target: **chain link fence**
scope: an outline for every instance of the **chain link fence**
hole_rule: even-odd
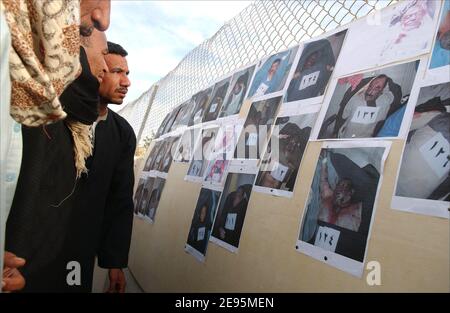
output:
[[[138,141],[141,145],[145,138],[152,137],[167,113],[183,102],[190,99],[193,94],[212,85],[216,80],[243,66],[254,62],[264,57],[293,46],[301,42],[346,24],[353,20],[365,16],[374,10],[378,10],[398,1],[394,0],[325,0],[269,1],[261,0],[253,3],[219,29],[215,35],[194,49],[170,72],[152,86],[137,99],[125,106],[119,113],[129,121],[138,137]],[[154,92],[157,85],[156,95]]]

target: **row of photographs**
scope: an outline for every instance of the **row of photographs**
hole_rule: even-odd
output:
[[[163,169],[173,154],[176,161],[190,163],[185,179],[189,181],[208,183],[217,187],[222,187],[230,159],[259,160],[259,170],[254,188],[259,192],[264,192],[279,196],[291,197],[293,192],[303,156],[311,137],[312,130],[317,128],[317,119],[320,114],[320,106],[310,106],[295,110],[283,106],[275,119],[280,97],[271,99],[254,102],[243,125],[233,124],[220,127],[211,124],[208,128],[187,129],[182,137],[170,137],[158,142],[147,160],[144,171],[152,171],[151,162],[156,156],[167,161],[160,164]],[[413,112],[408,120],[403,116],[408,107],[404,103],[400,109],[387,119],[382,129],[398,129],[401,124],[407,125],[407,138],[404,149],[393,206],[395,208],[446,218],[450,188],[450,82],[446,82],[428,85],[424,82],[419,83],[416,100],[410,102]],[[400,198],[413,198],[417,201],[404,201]],[[171,153],[165,154],[164,145]],[[176,149],[173,143],[178,142]]]
[[[202,261],[205,256],[208,242],[212,241],[232,251],[237,251],[251,190],[283,196],[292,196],[303,155],[309,140],[324,140],[300,227],[296,250],[360,277],[369,235],[369,231],[382,174],[383,165],[391,143],[378,140],[399,137],[403,130],[406,141],[392,203],[393,208],[447,218],[450,198],[450,129],[449,60],[437,52],[436,45],[448,50],[445,34],[450,16],[447,0],[443,6],[434,48],[429,59],[423,58],[330,80],[333,92],[324,99],[328,106],[310,106],[289,101],[287,91],[267,93],[273,97],[265,97],[261,94],[260,83],[252,84],[249,91],[256,93],[244,124],[222,123],[190,126],[181,136],[169,128],[171,134],[156,143],[146,163],[147,178],[139,183],[139,188],[151,177],[145,202],[141,193],[136,192],[137,212],[153,221],[156,207],[146,205],[153,199],[150,195],[161,187],[159,182],[153,190],[154,181],[163,181],[172,160],[190,163],[186,180],[203,181],[185,249]],[[409,1],[395,7],[402,16],[426,9],[430,17],[435,17],[437,7],[426,1]],[[418,52],[408,54],[402,47],[401,56],[417,56]],[[436,55],[441,55],[442,63],[436,62]],[[302,83],[316,79],[305,79],[300,75]],[[330,139],[345,139],[345,141],[330,142]],[[288,89],[296,84],[291,78]],[[280,63],[292,56],[286,54]],[[261,159],[258,165],[249,161]],[[233,163],[240,160],[240,165],[233,167]],[[304,57],[303,53],[297,57],[297,61]],[[237,81],[239,74],[230,78]],[[419,38],[424,38],[424,33],[420,33]],[[298,86],[290,90],[300,90]]]
[[[302,220],[296,250],[357,276],[362,273],[369,232],[382,175],[383,165],[387,157],[390,141],[350,141],[342,142],[324,141],[316,166]],[[264,192],[283,196],[292,194],[297,179],[302,157],[307,147],[310,131],[318,112],[313,106],[308,112],[302,110],[302,114],[287,116],[279,115],[275,123],[280,126],[278,150],[280,158],[274,161],[270,157],[274,152],[269,141],[260,164],[241,159],[229,160],[209,160],[207,169],[202,178],[203,183],[192,220],[185,249],[199,260],[204,261],[209,240],[233,252],[237,252],[251,192]],[[399,171],[395,192],[392,201],[392,208],[448,218],[448,207],[450,203],[449,156],[450,143],[450,82],[421,87]],[[140,181],[136,196],[136,211],[152,223],[165,179],[148,175]],[[199,147],[209,142],[218,128],[210,128],[201,131]],[[216,151],[219,142],[223,143],[235,133],[233,129],[216,138],[212,151]],[[188,173],[195,164],[192,157]],[[163,142],[171,142],[173,138],[166,138]],[[218,183],[210,185],[212,179]],[[191,137],[193,132],[186,131]]]
[[[422,66],[428,69],[424,74],[430,79],[439,78],[448,74],[449,69],[450,31],[450,14],[448,1],[443,2],[439,20],[440,1],[405,1],[352,23],[348,28],[341,28],[333,32],[263,59],[258,63],[236,71],[233,75],[229,75],[212,86],[193,95],[191,99],[177,107],[167,115],[157,132],[156,138],[183,128],[238,114],[245,99],[260,100],[281,96],[283,103],[288,103],[295,106],[321,103],[331,82],[333,92],[330,96],[332,102],[326,115],[327,124],[314,137],[320,139],[378,137],[401,137],[401,133],[393,131],[387,133],[380,130],[380,122],[402,106],[402,101],[407,101],[418,69],[418,63],[409,62],[381,73],[367,70],[386,66],[399,61],[411,59],[431,52],[431,57]],[[360,109],[360,103],[372,103],[376,100],[384,104],[381,109]],[[359,124],[369,125],[364,133],[358,132]],[[357,99],[347,104],[348,98],[358,94],[361,99]],[[347,106],[347,110],[342,111],[343,105]]]

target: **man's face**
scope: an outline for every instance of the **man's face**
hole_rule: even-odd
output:
[[[126,58],[121,56],[117,54],[109,54],[104,57],[109,71],[105,74],[100,86],[99,92],[101,97],[109,103],[118,104],[122,104],[125,97],[128,91],[128,87],[130,86],[130,82],[128,78],[129,71],[127,63]]]
[[[443,49],[450,50],[450,31],[448,31],[442,35],[439,40],[440,44],[440,45]]]
[[[286,144],[285,148],[286,152],[291,153],[293,153],[299,150],[300,144],[300,138],[295,136],[291,136],[289,135],[286,139]]]
[[[318,57],[318,53],[317,51],[308,56],[307,61],[306,59],[305,64],[304,68],[307,69],[315,65],[316,62]]]
[[[344,207],[350,203],[353,193],[352,185],[351,181],[347,180],[342,180],[338,182],[334,191],[334,203],[339,207]]]
[[[233,91],[233,93],[237,95],[241,91],[242,87],[242,84],[238,83],[237,82],[234,86]]]
[[[386,78],[381,77],[383,78],[377,78],[372,81],[369,85],[365,93],[365,100],[368,101],[375,101],[381,94],[386,84]]]
[[[274,62],[271,66],[269,70],[269,74],[273,74],[274,73],[278,70],[280,63],[281,62],[278,61]]]
[[[426,13],[423,9],[418,6],[414,6],[410,8],[409,8],[402,17],[401,20],[401,26],[403,30],[408,31],[414,29],[415,29],[421,26],[423,18]]]
[[[110,0],[81,0],[80,5],[80,17],[81,21],[80,28],[80,34],[86,37],[90,36],[95,28],[101,31],[105,31],[109,27],[110,21]]]
[[[101,83],[105,75],[108,71],[107,65],[105,61],[105,57],[108,53],[107,41],[104,32],[94,30],[91,36],[87,38],[88,43],[84,45],[88,60],[91,72],[99,81]]]
[[[200,222],[204,223],[203,222],[205,221],[207,212],[207,207],[205,204],[201,209],[199,219],[200,217]]]

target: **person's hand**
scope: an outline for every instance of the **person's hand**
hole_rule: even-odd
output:
[[[10,252],[5,251],[4,258],[4,265],[2,277],[2,282],[1,287],[3,292],[9,292],[21,290],[25,285],[25,280],[18,268],[22,267],[26,263],[25,259],[17,257],[16,255]]]
[[[109,275],[110,285],[106,293],[123,293],[125,292],[126,282],[125,276],[123,270],[119,268],[114,268],[116,269],[110,269],[109,271]]]

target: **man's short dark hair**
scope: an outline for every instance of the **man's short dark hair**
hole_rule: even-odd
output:
[[[121,45],[111,42],[108,41],[107,43],[108,47],[108,53],[110,54],[114,54],[119,55],[123,57],[125,57],[129,54],[128,53]]]

